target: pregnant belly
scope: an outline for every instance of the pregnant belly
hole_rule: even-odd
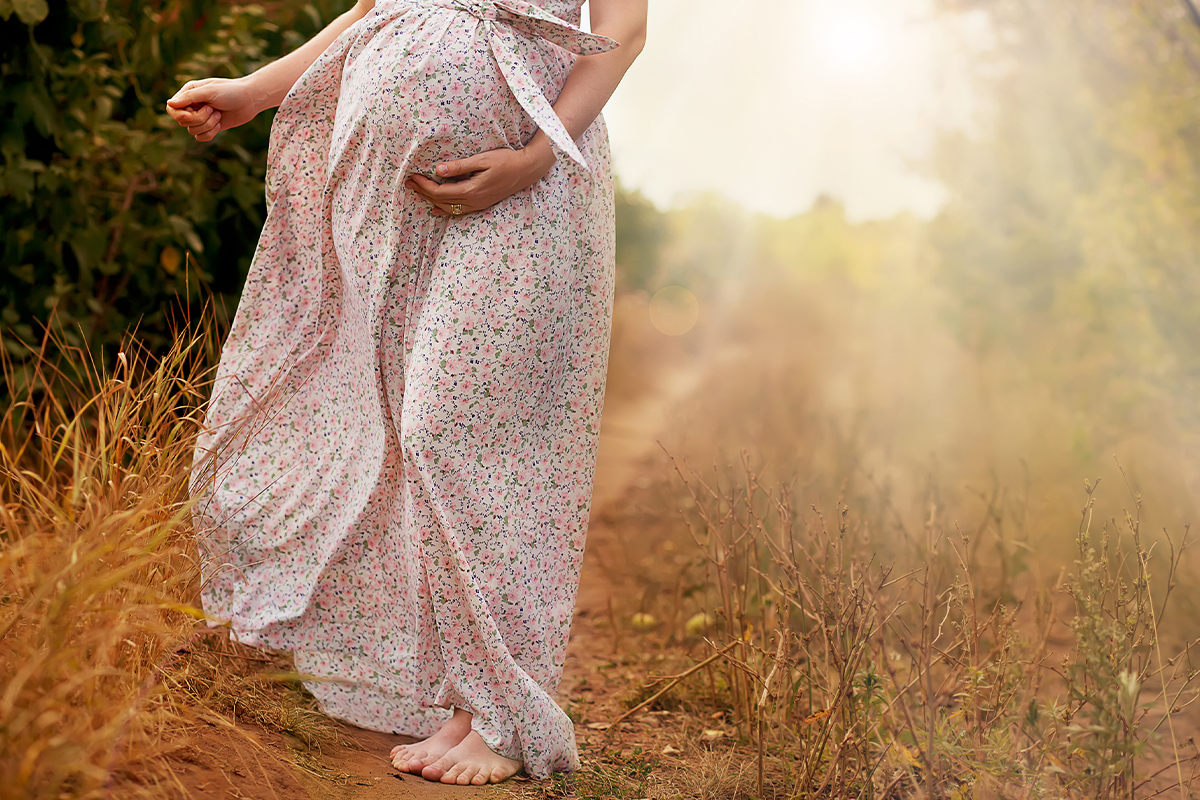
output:
[[[489,45],[488,23],[455,9],[421,6],[399,10],[364,41],[353,47],[344,71],[331,148],[331,158],[352,148],[360,159],[370,161],[373,169],[398,170],[397,179],[416,172],[431,175],[435,164],[502,147],[521,148],[538,129],[510,90]],[[516,36],[522,59],[551,103],[557,97],[573,59],[543,39]]]

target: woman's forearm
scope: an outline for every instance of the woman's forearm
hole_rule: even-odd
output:
[[[631,65],[643,48],[646,34],[647,0],[591,0],[591,31],[609,37],[620,43],[619,47],[607,53],[580,57],[576,62],[554,105],[554,109],[572,139],[578,139],[593,123]],[[547,169],[555,162],[549,138],[540,130],[526,147]]]
[[[283,57],[242,78],[251,92],[257,112],[278,106],[299,78],[332,42],[353,24],[365,16],[374,6],[374,0],[359,0],[354,7],[339,16],[305,44]]]

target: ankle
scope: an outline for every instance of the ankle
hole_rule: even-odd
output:
[[[451,719],[447,721],[446,725],[455,728],[464,728],[469,731],[471,728],[473,720],[473,715],[468,711],[455,707]]]

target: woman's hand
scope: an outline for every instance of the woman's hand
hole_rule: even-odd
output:
[[[459,180],[439,184],[423,176],[413,175],[404,184],[434,206],[432,213],[436,216],[455,216],[483,210],[534,184],[544,176],[554,164],[555,158],[547,139],[539,132],[530,145],[521,150],[501,149],[484,152],[468,158],[437,165],[436,171],[439,177],[448,178],[470,176]]]
[[[200,142],[210,141],[218,132],[244,124],[250,120],[261,110],[247,82],[243,79],[230,79],[211,78],[198,81],[188,81],[167,103],[167,113]]]
[[[210,141],[218,132],[245,124],[261,111],[279,105],[297,80],[332,43],[373,8],[375,0],[359,0],[352,8],[339,16],[314,37],[291,53],[245,77],[236,79],[208,79],[188,82],[167,103],[168,114],[200,142]]]

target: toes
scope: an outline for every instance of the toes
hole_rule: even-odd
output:
[[[453,766],[453,762],[447,758],[444,757],[426,766],[420,771],[423,778],[436,781],[442,779],[448,769]]]
[[[500,783],[512,777],[518,773],[521,768],[520,762],[514,762],[506,760],[506,763],[494,767],[490,770],[488,783]]]
[[[464,780],[464,776],[470,767],[470,765],[462,763],[456,763],[444,772],[440,780],[444,783],[453,784],[465,785],[469,780]]]
[[[471,778],[471,784],[476,785],[483,785],[488,783],[488,778],[482,770],[480,770]]]
[[[428,752],[423,749],[419,750],[408,745],[396,755],[393,762],[396,767],[402,771],[407,772],[420,772],[426,765],[425,761],[428,757]]]

